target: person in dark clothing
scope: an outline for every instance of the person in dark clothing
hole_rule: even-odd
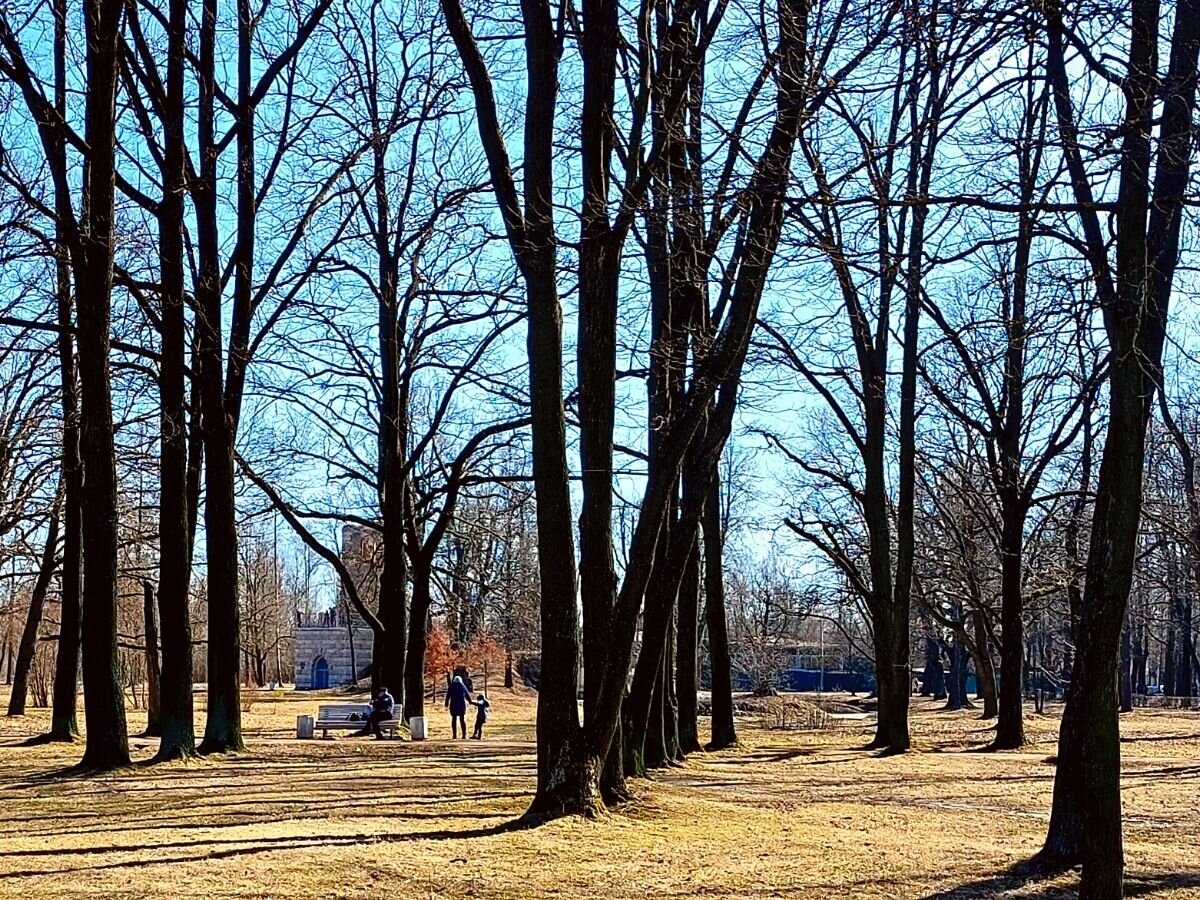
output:
[[[479,693],[476,700],[472,701],[472,705],[476,707],[477,711],[472,738],[476,740],[482,739],[483,728],[488,716],[488,712],[490,708],[490,703],[483,693]]]
[[[392,718],[394,710],[394,700],[386,687],[380,687],[371,702],[371,708],[362,734],[373,732],[377,740],[384,738],[379,724]]]
[[[445,705],[450,711],[452,723],[452,733],[454,738],[459,738],[459,727],[461,724],[461,737],[466,739],[467,733],[465,719],[466,709],[470,701],[470,693],[460,676],[455,676],[448,688],[446,696]]]

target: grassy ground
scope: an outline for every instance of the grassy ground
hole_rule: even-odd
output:
[[[103,778],[71,779],[51,775],[78,760],[79,747],[20,747],[48,724],[43,710],[0,725],[0,897],[186,897],[619,898],[724,897],[887,898],[1073,897],[1074,875],[1029,886],[1003,872],[1038,849],[1049,806],[1057,719],[1030,714],[1031,746],[1022,753],[974,754],[989,732],[969,713],[945,713],[928,700],[915,702],[913,730],[918,752],[884,760],[854,749],[867,741],[870,721],[844,720],[820,732],[766,731],[754,716],[741,722],[744,745],[734,751],[697,755],[685,765],[634,785],[639,799],[599,822],[563,820],[525,831],[506,827],[527,807],[534,781],[533,697],[497,690],[486,741],[451,743],[439,708],[427,743],[293,739],[296,714],[313,712],[321,697],[284,692],[256,697],[246,717],[248,752],[236,756],[151,767],[141,765]],[[1141,710],[1123,718],[1125,830],[1131,896],[1200,897],[1200,712]],[[134,740],[138,760],[151,756],[154,741]],[[145,723],[133,710],[131,731]]]

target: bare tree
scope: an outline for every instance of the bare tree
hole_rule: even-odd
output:
[[[1119,184],[1110,222],[1116,234],[1115,258],[1110,253],[1081,141],[1081,130],[1068,69],[1068,47],[1074,36],[1057,2],[1042,8],[1047,45],[1046,72],[1053,94],[1058,141],[1065,158],[1082,233],[1080,248],[1090,268],[1111,352],[1108,385],[1109,418],[1097,487],[1085,586],[1077,626],[1071,684],[1061,728],[1051,821],[1044,853],[1048,858],[1082,862],[1081,897],[1120,897],[1123,881],[1116,684],[1118,646],[1133,574],[1140,516],[1146,432],[1154,392],[1161,386],[1161,363],[1171,288],[1178,260],[1183,207],[1192,158],[1197,59],[1200,52],[1200,3],[1179,3],[1169,31],[1163,32],[1157,4],[1134,2],[1121,22],[1129,37],[1125,71],[1119,80],[1124,99],[1122,135],[1115,149]],[[1159,48],[1170,46],[1166,75],[1158,73]],[[1151,144],[1157,126],[1157,155]],[[1155,115],[1156,99],[1161,98],[1162,110]]]

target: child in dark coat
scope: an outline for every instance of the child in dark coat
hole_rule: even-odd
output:
[[[490,708],[490,703],[483,693],[479,693],[476,700],[472,701],[472,705],[476,707],[477,711],[472,738],[478,740],[482,739],[483,728],[488,716],[488,712]]]

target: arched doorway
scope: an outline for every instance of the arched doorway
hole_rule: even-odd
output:
[[[324,656],[317,658],[313,665],[312,676],[312,689],[328,689],[330,680],[329,665]]]

